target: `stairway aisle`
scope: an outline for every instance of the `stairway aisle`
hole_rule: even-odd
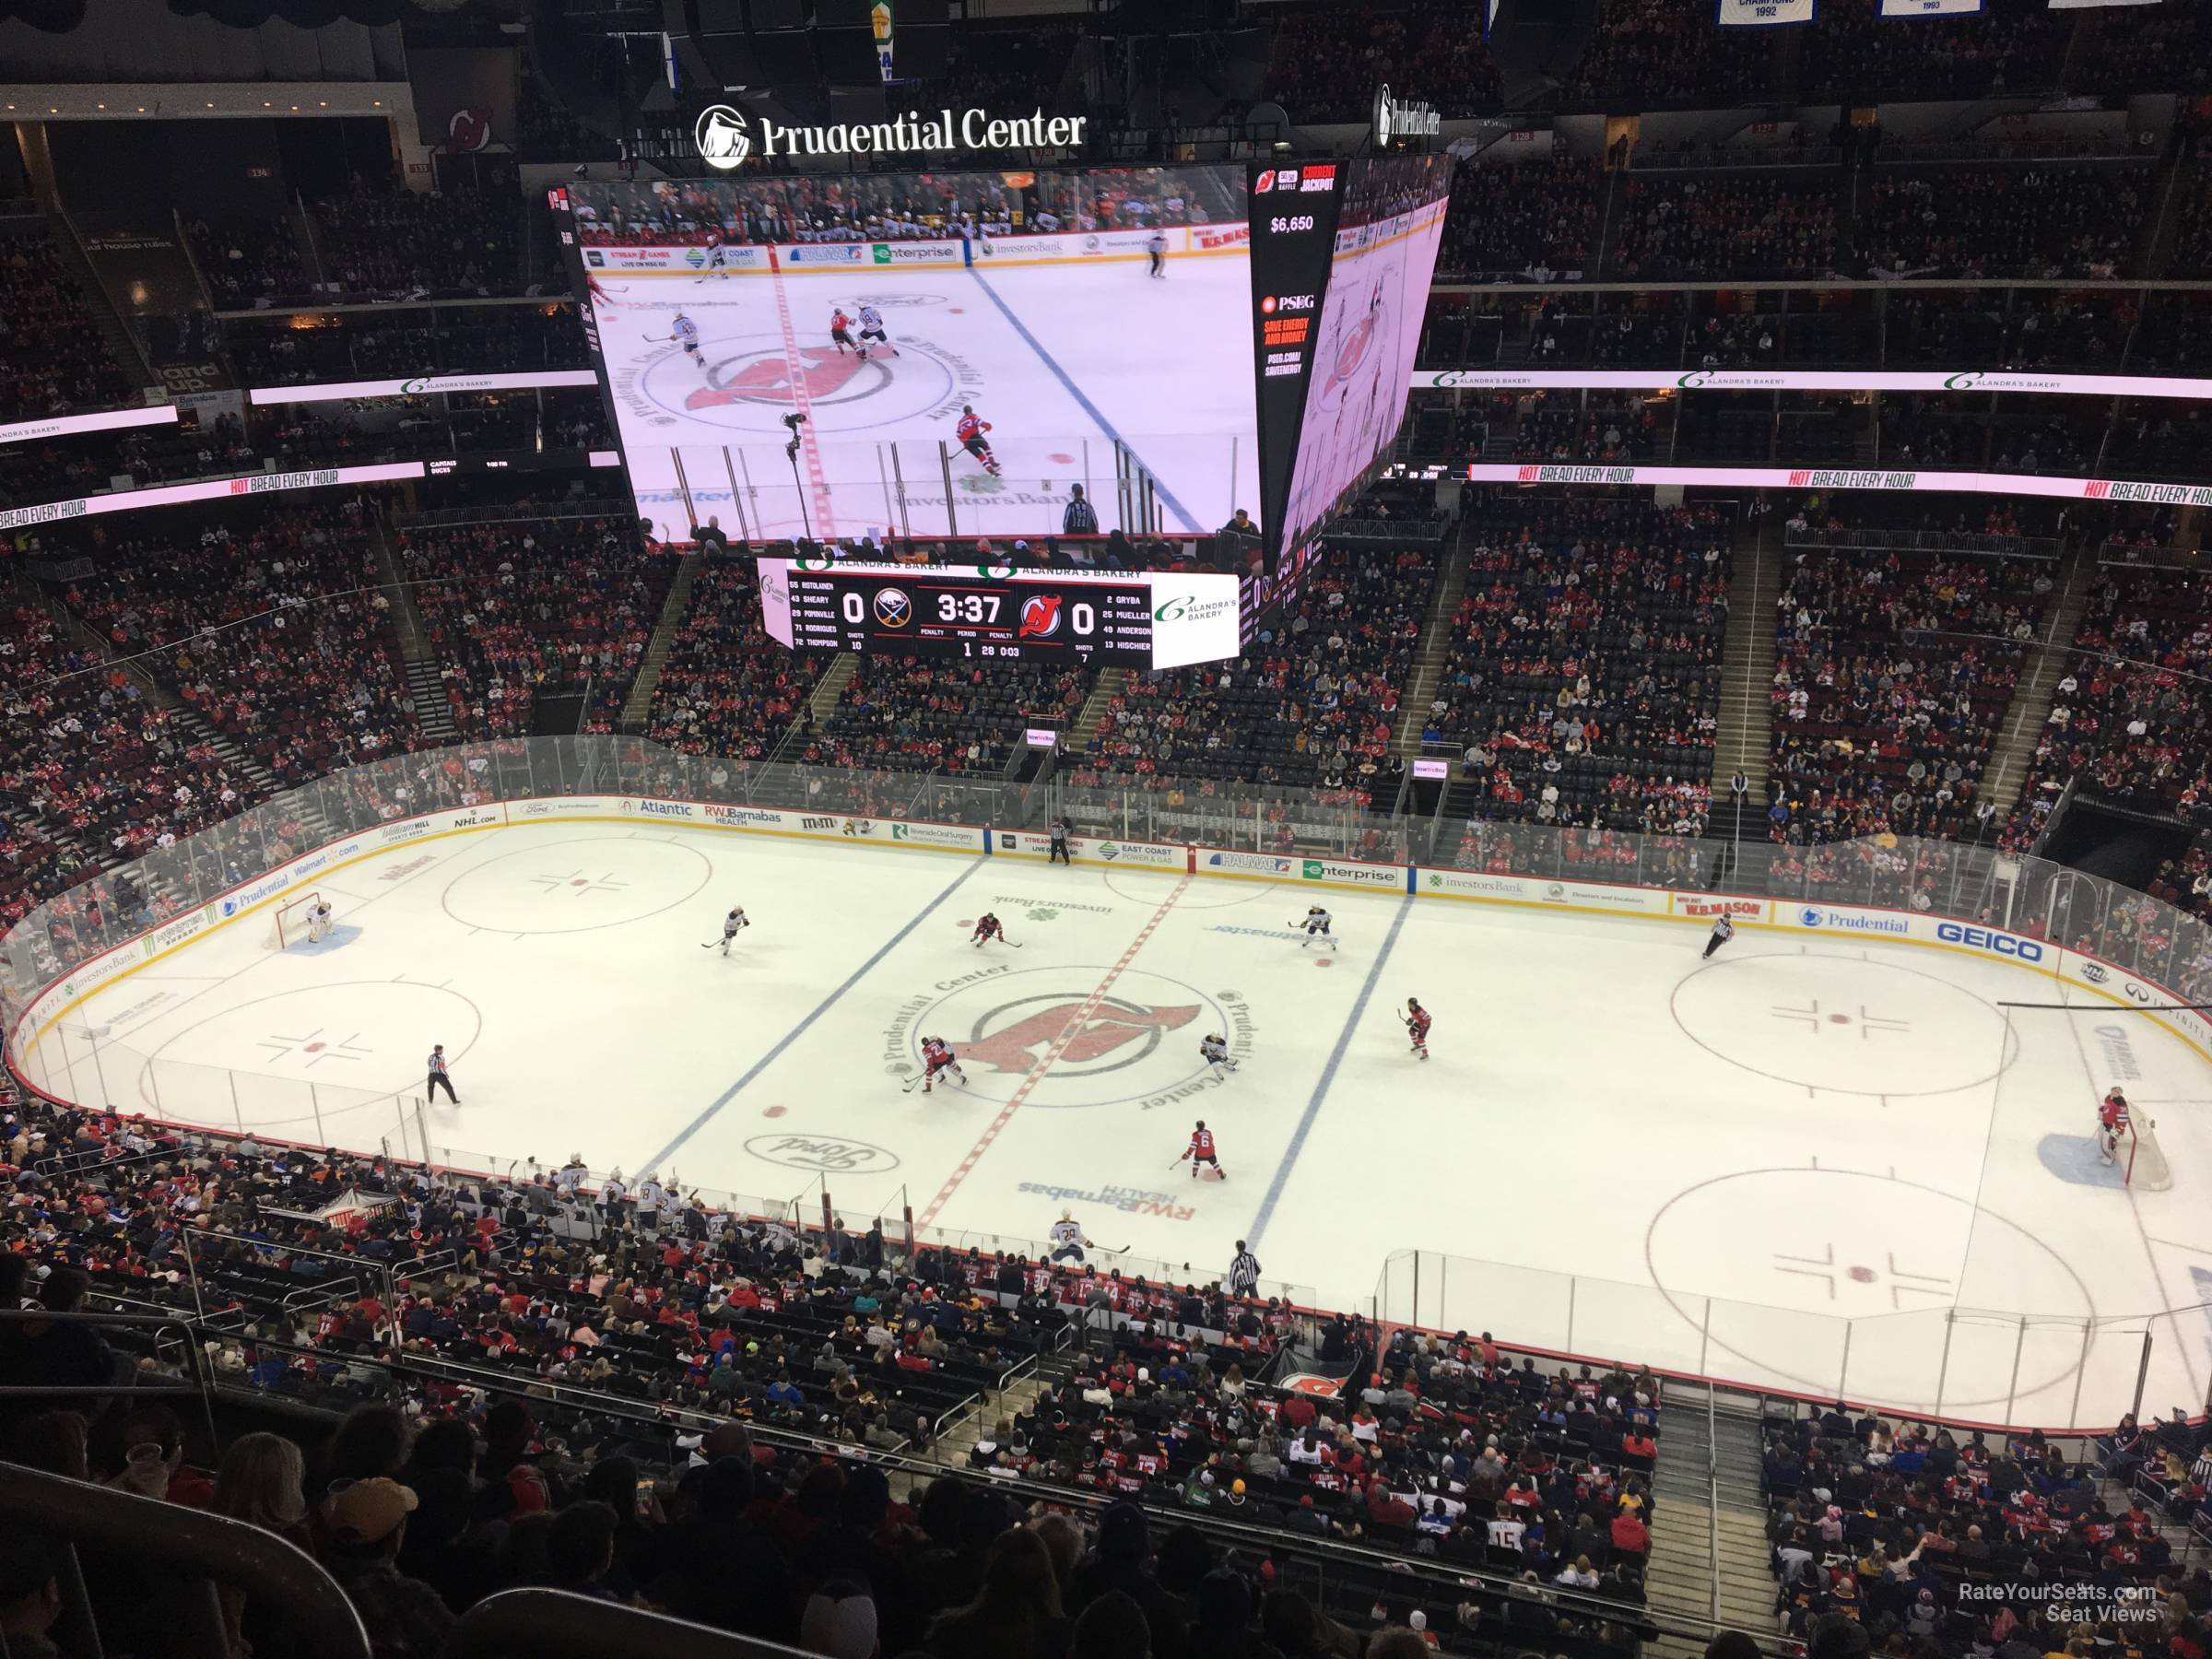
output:
[[[1997,809],[1991,827],[2001,827],[2019,803],[2028,783],[2035,751],[2050,717],[2057,684],[2063,677],[2096,573],[2095,551],[2082,547],[2065,557],[2053,575],[2059,593],[2039,634],[2040,647],[2029,660],[2002,723],[2000,735],[1985,770],[1983,797]]]
[[[1762,807],[1766,805],[1771,725],[1771,690],[1776,658],[1775,609],[1789,567],[1779,522],[1770,514],[1761,526],[1741,534],[1736,549],[1724,655],[1724,671],[1712,783],[1717,803],[1725,796],[1729,776],[1740,771],[1748,781],[1748,801]]]
[[[1654,1613],[1720,1623],[1763,1638],[1773,1631],[1776,1591],[1766,1533],[1766,1511],[1759,1490],[1760,1431],[1756,1416],[1722,1411],[1708,1415],[1703,1399],[1691,1385],[1684,1385],[1667,1396],[1653,1477],[1653,1544],[1646,1577],[1648,1603]],[[1680,1638],[1662,1638],[1653,1651],[1675,1659],[1696,1659],[1702,1650]]]
[[[640,669],[622,711],[619,729],[629,733],[644,731],[654,695],[673,643],[674,636],[688,613],[690,596],[704,560],[697,551],[685,555],[680,560],[654,630],[641,663]]]
[[[439,665],[424,634],[410,584],[405,580],[386,525],[380,520],[375,542],[389,619],[400,654],[417,719],[426,735],[436,744],[458,743],[461,735],[452,717],[451,703]]]
[[[1111,665],[1101,670],[1092,691],[1080,711],[1075,724],[1065,735],[1062,750],[1070,757],[1086,754],[1106,718],[1113,700],[1121,694],[1128,680],[1127,669]]]
[[[1393,742],[1393,754],[1410,759],[1421,757],[1421,735],[1430,703],[1434,698],[1454,640],[1453,625],[1465,593],[1469,556],[1469,525],[1464,517],[1452,532],[1417,649],[1414,669],[1406,684]]]

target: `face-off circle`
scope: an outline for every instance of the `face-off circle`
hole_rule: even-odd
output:
[[[1771,1079],[1835,1093],[1879,1097],[1916,1097],[1954,1092],[1988,1083],[2016,1057],[2017,1042],[1997,1008],[1950,982],[1900,964],[1855,955],[1776,954],[1716,959],[1678,983],[1670,1003],[1682,1033],[1720,1060]]]
[[[571,840],[523,846],[487,860],[452,878],[440,900],[446,913],[460,924],[499,934],[551,935],[582,932],[637,921],[679,905],[699,894],[712,877],[712,865],[698,847],[639,837],[586,836]]]
[[[790,437],[782,418],[798,409],[803,392],[812,429],[818,437],[877,431],[936,418],[958,393],[974,399],[980,391],[961,359],[925,340],[899,337],[893,329],[899,357],[862,356],[822,338],[797,347],[795,365],[779,335],[755,334],[714,338],[702,345],[705,374],[681,352],[668,352],[647,365],[636,376],[635,392],[644,404],[666,416],[724,429],[735,434],[782,441]]]
[[[968,1080],[965,1093],[1004,1101],[1011,1097],[1059,1042],[1056,1057],[1027,1098],[1030,1106],[1077,1108],[1153,1100],[1200,1081],[1210,1069],[1198,1053],[1199,1040],[1210,1032],[1235,1033],[1241,1002],[1208,994],[1181,982],[1140,971],[1124,971],[1102,997],[1095,990],[1110,971],[1105,965],[1070,965],[978,975],[933,998],[911,1003],[887,1035],[888,1069],[900,1075],[919,1068],[922,1038],[939,1035],[950,1044]]]
[[[2094,1299],[2079,1275],[2057,1252],[2004,1216],[1937,1189],[1879,1174],[1806,1168],[1751,1171],[1715,1178],[1680,1193],[1657,1212],[1645,1235],[1647,1265],[1654,1284],[1689,1329],[1684,1365],[1748,1380],[1770,1379],[1824,1396],[1874,1398],[1913,1409],[1933,1409],[1939,1378],[1946,1412],[1996,1406],[2050,1389],[2063,1404],[2084,1357],[2084,1322],[2096,1316]],[[2034,1316],[1971,1311],[2034,1307]]]

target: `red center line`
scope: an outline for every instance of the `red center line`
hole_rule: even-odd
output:
[[[768,253],[793,402],[796,411],[806,419],[797,434],[810,492],[814,500],[818,535],[831,540],[837,535],[832,502],[811,417],[811,402],[806,384],[806,375],[784,285],[785,280],[771,246]]]
[[[1194,878],[1185,873],[1050,1045],[915,1222],[922,1227],[932,1224],[968,1175],[985,1154],[1068,1044],[1085,1029],[1109,992]]]

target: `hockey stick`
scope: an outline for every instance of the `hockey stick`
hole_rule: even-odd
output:
[[[711,940],[700,944],[700,948],[714,948],[716,945],[723,942],[716,940]]]
[[[924,1080],[926,1074],[919,1074],[909,1078],[900,1090],[902,1094],[911,1094],[917,1084]]]

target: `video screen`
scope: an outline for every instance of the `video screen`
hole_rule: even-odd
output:
[[[1440,154],[1385,158],[1359,164],[1350,171],[1336,230],[1331,273],[1324,298],[1280,546],[1302,546],[1396,434],[1406,409],[1411,377],[1449,194],[1452,159]]]
[[[732,538],[978,537],[1057,531],[1079,485],[1102,532],[1209,533],[1257,500],[1256,419],[1249,361],[1249,247],[1239,168],[1189,167],[578,183],[569,188],[578,270],[640,512],[668,540],[713,517]]]

